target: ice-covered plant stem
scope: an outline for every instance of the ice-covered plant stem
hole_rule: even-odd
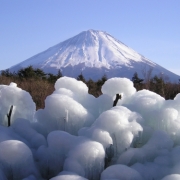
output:
[[[11,124],[11,117],[13,109],[13,105],[11,105],[9,112],[7,115],[8,121],[8,128]]]

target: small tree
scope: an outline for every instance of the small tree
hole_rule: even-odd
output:
[[[44,71],[38,68],[34,69],[33,66],[28,66],[28,67],[21,69],[17,72],[17,76],[21,78],[29,79],[33,78],[34,79],[42,79],[46,77],[46,74],[43,72]]]
[[[85,83],[86,81],[82,73],[81,71],[81,73],[77,78],[77,80],[81,81]]]
[[[59,68],[57,75],[56,74],[58,80],[60,78],[63,77],[61,70]]]
[[[142,83],[144,79],[142,79],[138,77],[138,73],[136,72],[135,72],[132,78],[132,80],[134,84],[138,84]]]
[[[1,72],[1,76],[12,77],[15,75],[8,70],[10,69],[5,69],[7,70],[2,70]]]
[[[132,78],[132,80],[136,89],[138,90],[142,89],[142,82],[145,80],[138,77],[138,73],[136,72],[135,72]]]
[[[38,68],[36,69],[34,69],[35,77],[42,79],[46,79],[46,73],[44,73],[44,71]]]
[[[107,80],[107,76],[104,74],[101,79],[97,81],[97,85],[101,87]]]
[[[153,68],[151,67],[149,67],[148,71],[146,65],[142,70],[142,74],[144,78],[145,88],[148,89],[150,88],[150,82],[152,74]]]
[[[150,81],[151,85],[151,89],[149,90],[153,91],[162,96],[165,97],[165,83],[162,77],[158,77],[156,74]]]

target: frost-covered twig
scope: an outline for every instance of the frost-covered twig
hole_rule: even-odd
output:
[[[118,100],[121,99],[121,94],[116,94],[116,99],[114,100],[113,107],[117,105]]]
[[[8,128],[11,124],[11,118],[13,107],[13,105],[11,105],[9,112],[7,115],[8,121]]]

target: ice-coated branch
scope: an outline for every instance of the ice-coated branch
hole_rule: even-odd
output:
[[[121,94],[116,94],[116,99],[114,100],[113,107],[117,105],[118,100],[121,99]]]
[[[7,115],[8,121],[8,128],[11,124],[11,117],[13,109],[13,105],[11,105],[9,112]]]

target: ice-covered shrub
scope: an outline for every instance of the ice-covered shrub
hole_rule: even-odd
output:
[[[101,180],[116,180],[114,179],[121,180],[143,180],[143,179],[139,173],[135,170],[127,166],[123,165],[113,165],[109,167],[102,172],[101,176]]]
[[[97,98],[96,101],[96,106],[95,106],[93,115],[97,118],[99,117],[99,115],[105,111],[106,111],[112,108],[113,104],[113,100],[112,97],[108,96],[110,95],[103,94]]]
[[[146,163],[141,164],[143,163],[137,163],[130,167],[133,169],[137,171],[141,175],[144,180],[152,180],[150,179],[160,180],[165,176],[171,173],[170,168],[170,166],[166,166],[157,164],[153,162],[144,162]]]
[[[42,126],[44,130],[44,134],[48,134],[50,132],[54,130],[61,130],[66,131],[72,134],[77,134],[78,130],[83,127],[85,126],[89,126],[93,123],[95,119],[93,115],[92,114],[96,109],[96,105],[95,98],[92,96],[88,94],[88,89],[86,85],[82,82],[75,79],[73,78],[63,77],[59,79],[58,79],[55,85],[55,90],[52,95],[48,96],[45,101],[45,108],[37,111],[36,114],[36,118],[41,127]]]
[[[173,146],[173,142],[169,135],[164,132],[159,131],[155,131],[152,136],[148,142],[140,148],[131,148],[129,149],[125,152],[118,158],[117,163],[122,164],[129,165],[129,166],[139,162],[143,163],[147,161],[152,161],[158,156],[160,151],[166,149],[166,150],[170,150]]]
[[[103,112],[90,128],[84,128],[80,129],[79,134],[79,135],[88,137],[92,139],[101,143],[104,147],[104,149],[108,149],[111,144],[113,145],[114,157],[118,157],[121,153],[129,148],[133,142],[134,137],[139,137],[139,133],[143,130],[140,124],[135,120],[141,116],[139,116],[135,113],[122,106],[116,106],[107,111]]]
[[[13,123],[15,119],[19,118],[23,118],[29,120],[29,121],[33,121],[34,116],[36,107],[35,108],[35,104],[32,99],[32,98],[29,93],[17,87],[17,84],[13,83],[12,83],[8,86],[4,85],[0,85],[0,124],[8,126],[7,125],[7,115],[9,112],[11,106],[13,106],[13,109],[11,117],[11,124]]]
[[[149,127],[155,130],[160,130],[164,131],[170,135],[173,139],[176,144],[180,144],[180,139],[179,141],[180,133],[180,107],[178,98],[178,94],[175,98],[175,100],[169,100],[165,101],[165,99],[159,95],[155,93],[148,90],[142,90],[137,92],[130,97],[130,101],[126,102],[123,102],[122,106],[125,106],[131,110],[137,112],[142,115],[143,119],[144,119],[143,123],[139,123],[143,126],[144,131],[143,132],[143,136],[146,136],[146,131]]]
[[[165,100],[164,99],[164,98],[157,94],[148,90],[142,90],[135,93],[131,96],[130,101],[126,102],[122,102],[124,103],[122,105],[127,107],[133,111],[140,113],[145,120],[150,118],[151,116],[150,112],[151,113],[161,108]]]
[[[179,180],[180,178],[180,174],[172,174],[170,175],[169,175],[163,178],[162,180]]]
[[[61,88],[69,89],[70,90],[78,96],[79,96],[80,99],[84,97],[82,96],[85,95],[88,93],[88,87],[81,81],[77,81],[76,79],[64,76],[64,77],[58,79],[55,84],[55,90],[57,90]]]
[[[84,126],[89,126],[94,121],[94,117],[79,103],[70,97],[66,95],[57,94],[53,94],[49,96],[48,96],[45,101],[45,109],[36,111],[36,115],[37,121],[41,124],[46,131],[46,134],[54,130],[61,130],[66,131],[72,134],[77,134],[78,130]]]
[[[0,143],[0,170],[1,168],[5,176],[9,179],[17,180],[25,178],[32,174],[34,174],[38,179],[39,175],[36,169],[31,151],[25,144],[19,141],[15,140],[8,140]]]
[[[61,131],[54,131],[50,133],[47,138],[47,146],[43,146],[39,147],[39,148],[36,155],[37,156],[38,164],[38,165],[40,168],[41,173],[44,178],[50,178],[56,175],[61,171],[63,170],[63,167],[65,159],[70,149],[71,149],[75,146],[76,140],[75,136],[73,136],[65,132]]]
[[[63,77],[59,79],[58,79],[55,84],[55,92],[53,93],[59,94],[63,94],[68,96],[72,98],[73,99],[78,102],[87,109],[89,108],[92,109],[92,104],[95,99],[92,95],[88,94],[88,88],[86,84],[81,81],[79,81],[73,78],[67,77]]]
[[[75,173],[70,172],[66,171],[61,171],[63,172],[59,173],[59,175],[50,179],[51,180],[87,180],[87,179],[83,177],[78,175]]]
[[[84,138],[83,139],[82,137],[77,139],[78,141],[77,145],[68,153],[68,156],[64,164],[64,170],[74,172],[81,176],[88,178],[86,179],[90,179],[94,180],[99,179],[100,175],[104,168],[104,161],[105,155],[103,147],[100,143]]]
[[[21,141],[22,141],[27,144],[28,144],[31,149],[38,149],[40,146],[48,144],[46,142],[46,141],[45,137],[41,134],[36,131],[33,127],[33,123],[32,125],[28,120],[24,119],[16,119],[14,123],[11,127],[12,132],[17,134],[17,135],[21,137]]]
[[[56,81],[55,90],[53,94],[47,97],[45,103],[45,108],[36,112],[36,119],[32,122],[33,118],[32,107],[35,107],[30,95],[26,92],[20,89],[13,82],[10,86],[0,85],[0,121],[7,126],[7,114],[12,103],[14,107],[12,115],[12,123],[11,127],[0,126],[0,179],[22,179],[26,180],[45,179],[56,179],[83,180],[88,179],[92,180],[133,179],[155,180],[168,179],[178,179],[180,172],[180,98],[179,94],[172,100],[166,100],[157,94],[147,90],[136,91],[131,81],[125,78],[113,78],[106,81],[102,88],[103,93],[100,97],[96,98],[88,94],[88,89],[85,84],[72,78],[64,77]],[[122,99],[118,101],[116,106],[112,108],[114,99],[117,94],[122,94]],[[26,171],[21,171],[24,167]],[[18,105],[14,106],[15,102]]]
[[[121,102],[118,103],[121,104],[121,103],[126,101],[127,102],[129,97],[131,97],[136,91],[136,89],[134,87],[133,82],[126,78],[112,78],[108,80],[107,80],[102,87],[102,93],[105,94],[106,94],[115,99],[115,95],[117,94],[121,94],[122,98]]]
[[[101,144],[99,143],[83,137],[78,137],[62,131],[54,131],[49,134],[47,138],[48,144],[48,146],[41,146],[38,150],[37,154],[38,164],[40,167],[42,176],[48,178],[55,176],[55,175],[63,170],[73,172],[81,176],[86,177],[89,179],[90,177],[94,177],[95,179],[99,179],[96,177],[99,177],[104,167],[104,161],[105,155],[104,150]]]

